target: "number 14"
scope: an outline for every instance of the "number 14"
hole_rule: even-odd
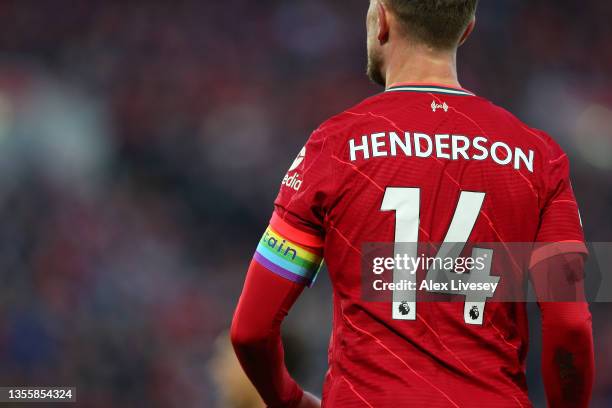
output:
[[[407,254],[410,258],[416,259],[420,217],[420,188],[406,188],[388,187],[385,193],[380,211],[395,211],[396,216],[394,256]],[[443,242],[435,258],[445,259],[449,258],[456,259],[462,252],[478,217],[484,201],[485,193],[462,191],[453,217]],[[431,291],[432,292],[466,296],[464,307],[464,321],[468,324],[482,325],[487,298],[494,296],[494,291],[464,291],[448,289]],[[398,320],[416,320],[416,290],[399,291],[395,290],[393,294],[392,317]],[[490,271],[493,251],[489,249],[473,248],[471,257],[484,259],[485,268],[479,270],[474,268],[465,278],[471,282],[483,282],[496,283],[501,279],[497,276],[491,276]],[[445,277],[447,282],[457,275],[454,271],[439,269],[436,262],[428,271],[425,279],[431,282],[441,282]],[[395,268],[393,272],[394,283],[405,281],[412,282],[416,288],[416,271]]]

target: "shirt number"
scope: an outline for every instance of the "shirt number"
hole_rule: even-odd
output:
[[[395,211],[396,216],[394,254],[405,254],[416,259],[420,218],[420,188],[408,188],[388,187],[385,193],[380,211]],[[453,217],[443,242],[435,258],[457,258],[463,250],[480,212],[485,196],[483,192],[462,191]],[[466,291],[455,289],[431,290],[431,292],[465,296],[464,311],[464,320],[466,324],[482,325],[487,298],[494,296],[494,290],[488,291]],[[399,320],[416,320],[416,290],[393,291],[392,318]],[[474,269],[465,277],[471,281],[494,283],[499,282],[499,277],[490,275],[491,264],[493,253],[492,249],[472,248],[472,258],[480,258],[485,260],[485,267],[478,270]],[[451,270],[445,270],[433,266],[427,272],[426,279],[430,282],[448,281],[456,273]],[[415,271],[395,268],[393,272],[393,279],[395,283],[405,280],[417,284]]]

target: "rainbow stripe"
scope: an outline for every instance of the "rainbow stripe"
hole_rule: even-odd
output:
[[[311,286],[322,263],[322,256],[316,253],[312,250],[300,245],[275,231],[272,226],[269,226],[261,239],[254,255],[254,259],[269,270],[281,276],[294,282]]]

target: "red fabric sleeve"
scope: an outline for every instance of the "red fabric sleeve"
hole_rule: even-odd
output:
[[[543,259],[563,253],[581,253],[587,255],[588,251],[584,243],[584,235],[577,202],[570,181],[570,170],[568,157],[557,144],[553,144],[550,152],[544,178],[546,187],[543,193],[544,204],[540,216],[540,223],[535,241],[535,245],[531,262],[532,266]]]
[[[247,375],[256,388],[266,404],[270,407],[288,408],[297,406],[303,395],[303,391],[290,376],[284,362],[284,353],[280,333],[281,323],[305,286],[286,279],[273,273],[254,260],[249,268],[243,290],[233,319],[231,331],[231,340],[239,360]]]
[[[334,175],[332,169],[332,163],[333,139],[328,137],[329,132],[318,129],[314,131],[286,174],[283,180],[275,202],[275,211],[279,217],[303,231],[319,236],[324,236],[325,225],[325,216],[331,204],[330,200],[334,193]]]
[[[282,181],[280,190],[275,203],[275,211],[269,226],[259,243],[247,274],[245,285],[234,316],[231,332],[231,339],[241,365],[267,405],[271,407],[295,407],[300,401],[304,393],[288,373],[284,361],[284,353],[280,333],[281,323],[305,286],[311,286],[321,265],[324,242],[324,218],[332,184],[329,155],[330,146],[327,138],[319,128],[311,136],[290,167]]]
[[[542,316],[542,339],[543,343],[542,360],[543,376],[549,407],[589,407],[594,377],[594,360],[591,316],[587,303],[584,299],[583,275],[584,257],[579,254],[565,254],[554,256],[534,267],[531,273],[536,276],[533,281]],[[558,302],[547,301],[548,299],[574,297],[576,301]],[[558,281],[558,277],[562,277],[566,284],[550,283]],[[556,275],[552,280],[544,275]]]
[[[542,360],[543,377],[548,401],[550,407],[561,408],[565,407],[580,408],[589,406],[594,378],[594,360],[591,316],[586,302],[546,302],[541,304],[543,345]]]

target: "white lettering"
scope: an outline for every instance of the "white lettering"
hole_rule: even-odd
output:
[[[475,137],[473,140],[473,145],[475,149],[481,152],[481,155],[476,155],[472,157],[475,160],[485,160],[488,156],[488,151],[485,147],[480,144],[480,142],[485,143],[487,143],[487,139],[483,137]]]
[[[447,153],[443,153],[442,149],[448,149],[450,144],[442,142],[442,139],[448,140],[449,139],[449,135],[445,135],[437,134],[435,135],[436,147],[436,154],[438,158],[441,158],[450,159],[450,155]]]
[[[397,147],[399,146],[400,148],[406,156],[411,156],[412,152],[411,145],[409,140],[410,136],[410,132],[405,132],[404,137],[404,141],[403,143],[396,132],[389,132],[390,144],[390,150],[391,156],[397,156]]]
[[[353,139],[352,138],[349,142],[350,154],[350,160],[352,161],[356,161],[356,152],[359,151],[363,151],[363,158],[365,159],[369,159],[369,151],[368,140],[367,136],[362,136],[362,144],[357,146],[355,144],[355,140]]]
[[[387,156],[387,152],[385,151],[380,151],[379,148],[385,146],[385,142],[383,141],[379,141],[379,139],[383,138],[387,135],[384,133],[376,133],[371,135],[372,151],[372,156],[375,157],[382,157]]]
[[[534,150],[529,150],[529,157],[527,157],[522,149],[516,147],[515,152],[514,168],[518,171],[521,167],[520,162],[522,161],[530,172],[533,173]]]
[[[429,135],[421,133],[415,133],[414,136],[415,152],[415,156],[425,158],[431,156],[433,148],[432,145],[432,141]],[[425,151],[422,151],[421,140],[425,140],[427,147]]]
[[[470,139],[465,136],[457,135],[453,135],[451,140],[452,146],[452,159],[457,160],[460,154],[465,160],[469,160],[467,152],[469,148],[470,144]],[[459,144],[460,140],[463,144],[460,148]]]
[[[469,137],[461,135],[437,134],[432,137],[427,134],[406,132],[402,135],[397,132],[382,132],[361,136],[360,142],[357,138],[349,140],[349,151],[350,161],[354,162],[358,159],[367,160],[371,158],[403,155],[407,157],[415,156],[426,159],[434,154],[436,158],[451,160],[477,160],[481,161],[490,158],[497,164],[504,166],[512,165],[517,171],[524,168],[533,173],[534,167],[535,154],[533,150],[525,151],[518,147],[512,147],[504,142],[498,141],[492,143],[484,136]],[[297,179],[297,174],[291,177],[287,175],[282,183],[295,189],[299,189],[303,181]]]
[[[497,163],[501,165],[505,165],[509,164],[512,160],[512,154],[511,150],[508,145],[502,142],[494,142],[491,148],[491,156],[493,160]],[[506,158],[502,160],[503,159],[500,159],[497,152],[500,147],[506,151]]]

